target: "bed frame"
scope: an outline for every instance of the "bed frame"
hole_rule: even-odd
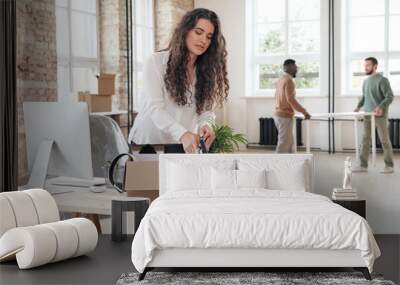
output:
[[[239,249],[235,248],[219,249],[214,249],[170,248],[172,249],[156,250],[152,260],[145,269],[139,276],[139,280],[143,280],[147,272],[157,268],[205,268],[209,269],[216,268],[230,268],[239,271],[253,270],[255,268],[259,269],[284,268],[288,270],[296,268],[341,268],[346,267],[361,271],[367,280],[372,279],[359,250],[338,250],[316,249]]]
[[[360,250],[341,250],[319,249],[281,249],[217,248],[202,249],[186,248],[170,248],[168,249],[156,250],[152,260],[145,269],[139,276],[139,280],[143,280],[147,272],[155,269],[166,268],[182,268],[189,269],[200,268],[213,270],[219,268],[229,268],[229,271],[253,271],[255,268],[260,271],[273,268],[284,268],[288,270],[298,268],[325,268],[329,269],[338,268],[352,268],[363,273],[364,277],[368,280],[372,280],[370,274],[365,262],[362,258]],[[166,192],[165,186],[168,161],[182,158],[182,154],[169,154],[167,155],[160,155],[160,195]],[[308,191],[313,192],[314,164],[312,154],[289,154],[287,155],[279,155],[283,160],[285,157],[291,156],[308,162],[310,167],[309,178],[310,182]],[[268,156],[276,158],[277,154],[225,154],[224,158],[248,158],[250,157],[259,158]],[[205,155],[191,155],[189,159],[202,160],[206,161],[211,158],[215,158],[219,155],[211,154]]]

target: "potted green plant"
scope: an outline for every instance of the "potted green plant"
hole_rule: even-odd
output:
[[[231,153],[239,149],[239,144],[247,144],[247,140],[244,135],[240,133],[236,133],[232,128],[226,125],[219,125],[214,122],[211,122],[211,126],[215,135],[215,139],[209,150],[210,153]]]

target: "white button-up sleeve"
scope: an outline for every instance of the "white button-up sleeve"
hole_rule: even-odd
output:
[[[199,128],[200,128],[205,125],[207,125],[211,126],[211,123],[215,121],[216,116],[214,112],[210,111],[206,111],[202,113],[199,116],[198,120],[198,124]]]
[[[161,131],[170,135],[177,141],[179,141],[183,134],[187,131],[185,127],[178,123],[165,108],[165,99],[163,95],[163,88],[164,84],[163,81],[163,77],[160,72],[155,61],[155,59],[152,55],[146,62],[144,66],[144,92],[145,96],[143,99],[143,104],[146,108],[150,115],[150,117],[156,127],[161,130]]]

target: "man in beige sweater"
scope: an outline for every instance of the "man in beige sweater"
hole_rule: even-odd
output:
[[[274,121],[278,131],[278,144],[276,150],[277,153],[291,153],[293,149],[293,134],[294,114],[296,110],[305,116],[305,119],[310,119],[310,115],[302,105],[295,98],[296,91],[295,90],[295,84],[293,78],[295,78],[297,73],[297,66],[294,59],[286,59],[283,65],[284,73],[278,81],[276,85],[276,91],[275,95],[276,99],[276,103]]]

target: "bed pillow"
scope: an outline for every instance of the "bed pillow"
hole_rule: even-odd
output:
[[[267,172],[264,168],[263,170],[236,170],[236,175],[237,187],[238,189],[243,188],[267,188]]]
[[[197,189],[211,189],[211,179],[210,172],[206,167],[194,166],[190,166],[174,163],[170,163],[168,171],[168,189],[172,191],[181,191]]]
[[[310,187],[309,174],[311,172],[308,161],[294,159],[292,160],[283,160],[278,158],[260,159],[240,159],[237,163],[239,170],[255,170],[266,169],[267,173],[267,188],[274,190],[303,191],[309,191]]]
[[[268,181],[268,188],[272,189],[294,191],[301,191],[305,192],[309,189],[309,185],[307,177],[308,169],[307,165],[304,161],[292,164],[290,170],[288,170],[277,168],[273,169],[269,169],[267,177]]]
[[[211,184],[212,189],[216,191],[227,190],[237,190],[243,188],[267,188],[267,174],[266,170],[238,170],[220,169],[212,168],[212,177]]]
[[[182,159],[173,162],[169,162],[167,166],[167,172],[166,187],[167,191],[203,190],[212,190],[212,169],[217,169],[227,171],[234,169],[237,162],[233,160],[203,161],[195,161],[188,159]]]
[[[236,185],[236,170],[230,169],[222,169],[214,168],[214,166],[211,170],[211,188],[215,191],[222,190],[236,190],[237,186]]]

